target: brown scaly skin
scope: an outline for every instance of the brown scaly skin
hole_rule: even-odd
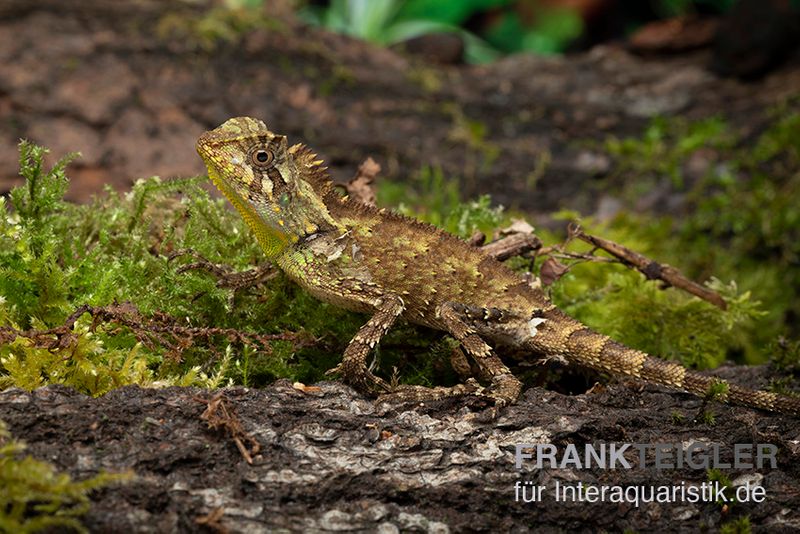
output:
[[[704,396],[713,385],[726,381],[691,372],[679,364],[662,360],[624,346],[594,331],[558,310],[540,290],[533,288],[514,272],[457,238],[434,227],[383,209],[374,208],[336,194],[323,164],[303,145],[288,146],[286,138],[270,132],[262,121],[250,118],[234,118],[199,138],[196,149],[207,165],[211,180],[235,206],[255,234],[266,254],[291,278],[319,299],[347,309],[371,314],[371,318],[354,336],[336,370],[344,380],[366,394],[385,394],[402,399],[443,396],[482,391],[474,385],[429,389],[412,386],[391,387],[367,369],[368,354],[400,315],[410,322],[448,332],[459,341],[464,351],[475,362],[479,378],[488,384],[487,394],[501,405],[517,400],[522,386],[489,346],[505,346],[544,356],[557,356],[570,362],[613,374],[630,376]],[[729,385],[721,400],[768,410],[800,414],[800,399]]]

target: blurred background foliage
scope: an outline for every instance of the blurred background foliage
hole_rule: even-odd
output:
[[[720,14],[729,10],[737,0],[620,0],[609,2],[601,0],[311,0],[299,3],[299,13],[305,21],[339,32],[383,45],[392,45],[428,34],[452,32],[461,35],[465,46],[465,58],[468,62],[479,63],[491,61],[505,54],[528,52],[540,54],[555,54],[589,47],[598,42],[616,37],[623,37],[647,22],[678,16]],[[255,6],[262,0],[240,0]]]

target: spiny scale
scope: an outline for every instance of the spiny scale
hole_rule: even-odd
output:
[[[242,214],[259,239],[266,254],[294,280],[318,298],[338,306],[371,314],[371,318],[355,335],[336,370],[343,379],[366,394],[386,394],[399,400],[461,394],[471,389],[466,386],[427,389],[409,386],[391,387],[367,369],[367,355],[398,318],[450,333],[476,365],[477,377],[488,386],[484,392],[501,405],[516,400],[522,386],[491,347],[511,346],[535,357],[560,356],[569,362],[617,375],[629,376],[704,396],[716,384],[727,384],[721,379],[701,375],[673,362],[665,361],[630,348],[592,330],[558,310],[539,289],[535,289],[501,263],[483,255],[478,249],[435,227],[383,209],[378,209],[338,195],[319,157],[303,145],[287,146],[259,120],[237,117],[200,137],[196,146],[216,184]],[[763,409],[800,414],[800,399],[728,385],[720,400]],[[271,152],[261,158],[270,162],[268,166],[248,156],[266,150]],[[253,176],[260,176],[261,184],[252,187]]]

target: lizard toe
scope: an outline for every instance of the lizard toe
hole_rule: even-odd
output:
[[[325,371],[324,375],[329,377],[332,376],[340,374],[342,370],[341,369],[341,364],[338,365]]]

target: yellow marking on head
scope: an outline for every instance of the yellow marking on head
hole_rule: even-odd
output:
[[[235,167],[231,165],[228,165],[228,170],[230,174],[234,174],[234,169],[241,169],[244,171],[241,177],[241,181],[246,185],[251,185],[254,179],[254,175],[252,169],[248,166],[241,166]]]
[[[281,208],[279,206],[275,205],[273,206],[273,210],[275,213],[279,213],[281,212]]]
[[[283,219],[280,219],[277,221],[279,225],[283,227],[284,225],[285,227],[285,223]]]

